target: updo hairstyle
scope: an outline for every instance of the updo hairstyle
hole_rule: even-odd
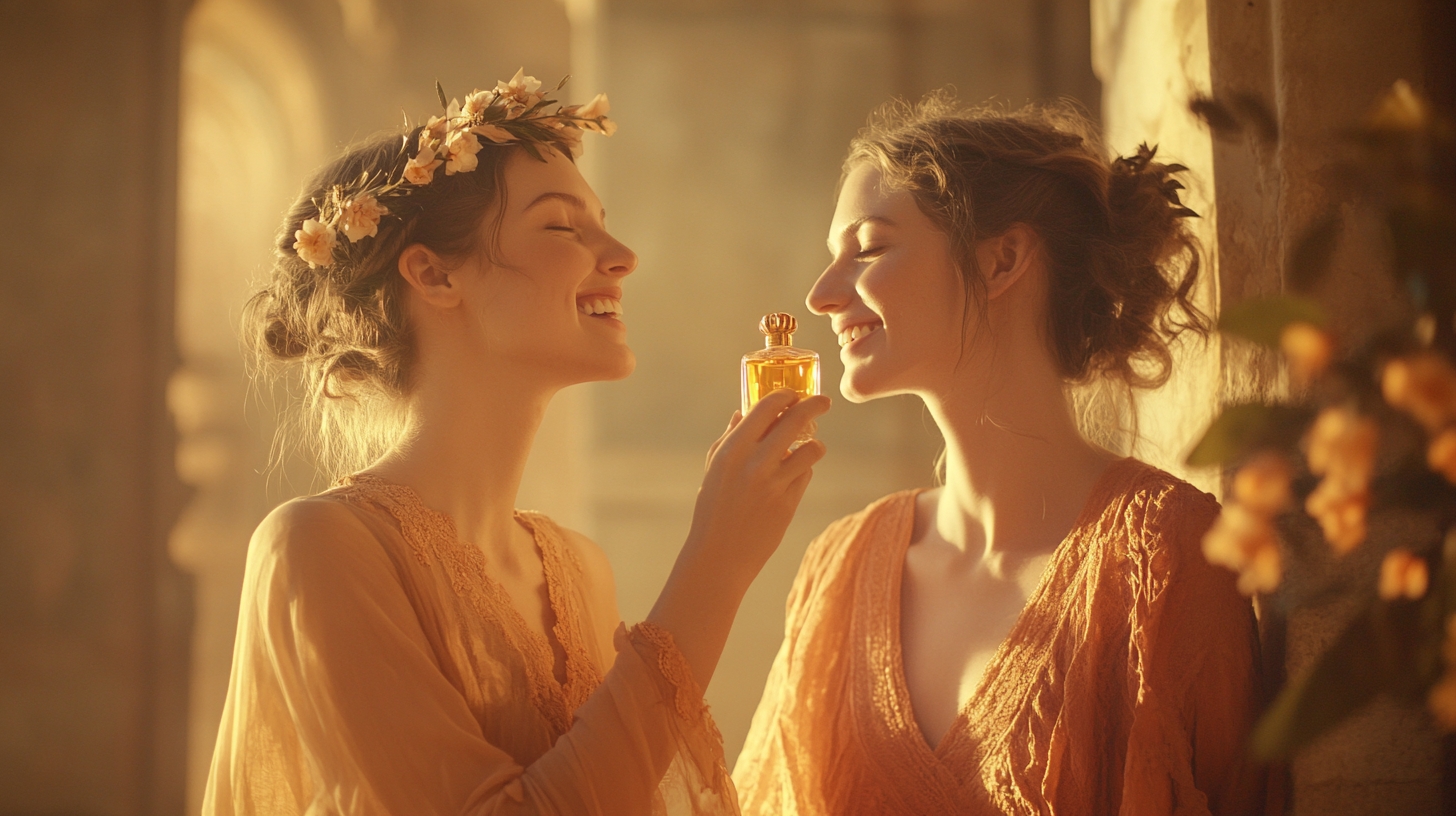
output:
[[[1085,383],[1104,375],[1134,387],[1154,387],[1165,383],[1171,371],[1170,342],[1185,329],[1207,335],[1210,322],[1191,300],[1200,267],[1198,242],[1183,220],[1194,214],[1176,201],[1181,185],[1171,175],[1186,168],[1154,162],[1149,153],[1110,162],[1091,122],[1069,105],[1031,106],[1010,112],[990,107],[962,108],[947,94],[934,94],[918,104],[893,103],[878,112],[850,146],[843,173],[865,164],[878,169],[889,189],[908,191],[928,218],[949,238],[957,269],[966,287],[967,303],[985,310],[985,282],[977,266],[975,245],[983,239],[1001,236],[1016,223],[1031,227],[1045,247],[1050,279],[1045,332],[1060,374],[1071,383]]]
[[[310,427],[306,434],[322,466],[338,475],[366,466],[396,441],[401,428],[398,404],[410,394],[415,354],[405,304],[405,282],[397,271],[398,256],[408,245],[422,244],[449,262],[493,250],[505,199],[504,170],[508,157],[520,148],[492,145],[479,152],[476,170],[452,175],[438,172],[430,184],[410,188],[408,195],[384,200],[390,213],[379,220],[376,235],[355,243],[340,236],[331,267],[310,267],[292,247],[304,221],[319,217],[319,207],[335,184],[345,184],[368,172],[393,180],[399,175],[402,145],[416,143],[419,127],[407,133],[377,137],[348,150],[314,176],[287,214],[278,234],[272,267],[264,286],[251,297],[244,309],[242,336],[253,356],[256,374],[280,369],[279,364],[297,363],[307,387],[301,408]],[[481,230],[487,215],[496,204],[490,230]]]

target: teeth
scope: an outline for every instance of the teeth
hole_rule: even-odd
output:
[[[589,315],[611,314],[619,316],[623,314],[622,304],[618,299],[607,297],[590,297],[578,301],[578,308],[580,312]]]
[[[871,333],[879,328],[881,324],[875,323],[869,324],[859,324],[848,327],[839,332],[838,338],[840,347],[848,345],[858,339]]]

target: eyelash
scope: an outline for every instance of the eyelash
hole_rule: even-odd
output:
[[[855,255],[854,258],[862,260],[883,254],[886,248],[882,247],[874,247],[865,249]]]
[[[568,226],[547,226],[546,230],[569,232],[573,233],[577,232],[576,228]]]

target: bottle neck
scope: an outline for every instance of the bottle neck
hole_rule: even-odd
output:
[[[766,335],[765,344],[765,348],[771,348],[777,346],[792,346],[793,335],[791,333],[770,333]]]

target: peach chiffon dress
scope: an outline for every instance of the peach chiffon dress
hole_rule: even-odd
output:
[[[1109,466],[957,720],[938,746],[928,745],[913,716],[903,668],[899,626],[902,567],[914,524],[916,491],[894,494],[829,527],[808,549],[787,604],[787,631],[734,773],[743,814],[801,816],[873,814],[1201,815],[1263,813],[1263,773],[1244,759],[1245,740],[1257,707],[1257,636],[1251,603],[1236,592],[1233,574],[1204,562],[1199,541],[1219,510],[1214,498],[1146,464],[1128,458]]]
[[[203,807],[204,815],[368,815],[736,813],[736,803],[723,761],[721,739],[688,668],[666,631],[643,623],[626,632],[617,621],[593,620],[581,564],[555,524],[540,514],[517,513],[539,547],[555,622],[553,634],[565,655],[565,682],[558,681],[552,644],[528,627],[501,586],[487,574],[481,550],[459,541],[451,519],[424,506],[410,489],[361,475],[324,494],[285,505],[261,525],[250,546],[230,685]]]

